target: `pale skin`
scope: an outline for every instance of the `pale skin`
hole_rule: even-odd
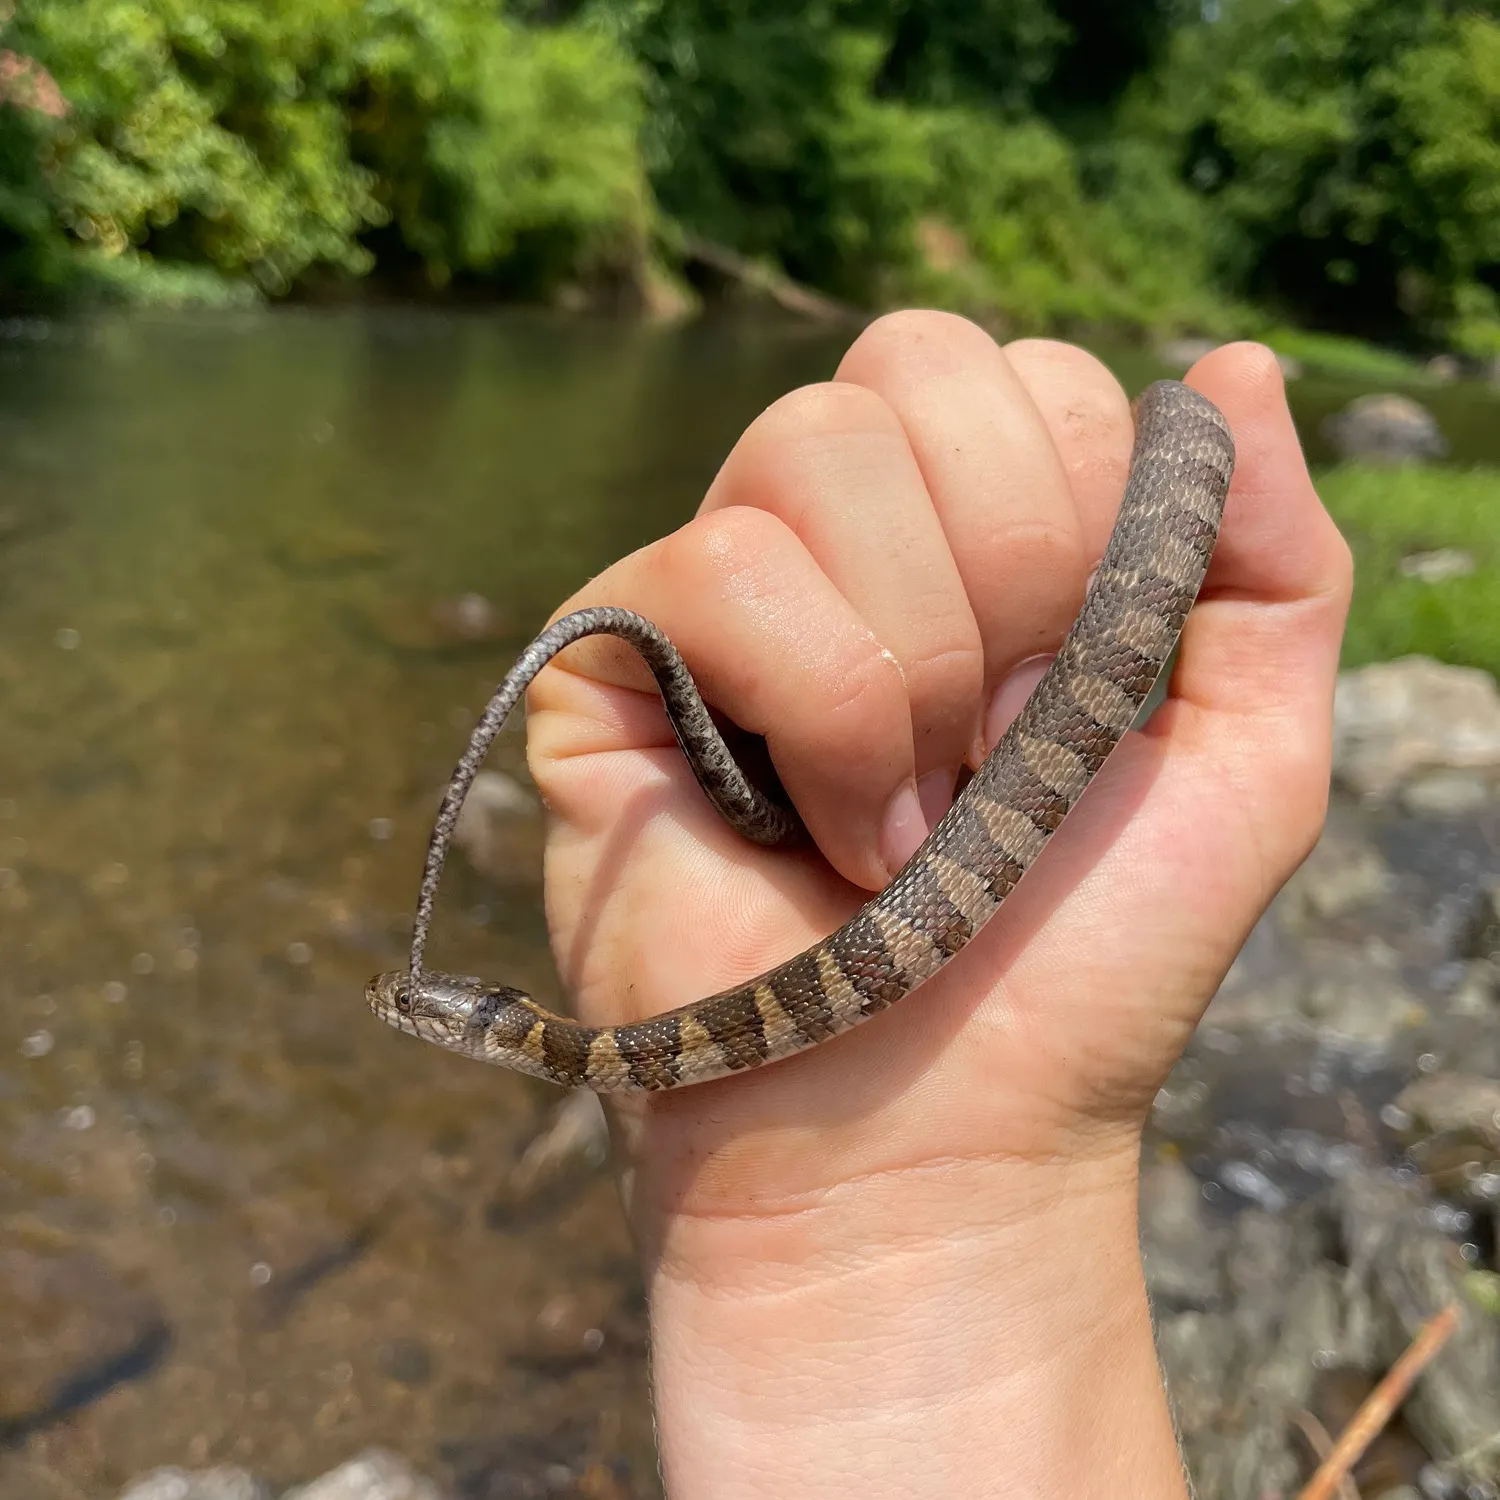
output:
[[[1239,458],[1219,546],[1162,710],[1124,742],[1036,868],[968,949],[921,991],[853,1033],[760,1072],[612,1106],[627,1204],[647,1272],[661,1460],[671,1500],[1109,1496],[1113,1500],[1181,1500],[1187,1493],[1155,1357],[1135,1234],[1139,1136],[1152,1100],[1251,926],[1317,837],[1327,801],[1332,688],[1351,583],[1350,555],[1311,486],[1272,356],[1244,343],[1209,354],[1186,377],[1228,416]],[[818,847],[796,854],[754,849],[717,821],[683,763],[646,672],[617,642],[581,642],[541,675],[529,698],[529,763],[553,816],[546,866],[548,913],[564,981],[588,1023],[632,1020],[738,983],[823,937],[888,880],[948,803],[955,770],[991,745],[1072,619],[1112,524],[1132,441],[1127,396],[1102,365],[1078,348],[1037,340],[1001,346],[954,316],[912,312],[882,318],[859,335],[831,382],[789,394],[749,426],[688,525],[609,568],[560,609],[619,604],[653,618],[679,646],[712,705],[763,736]]]

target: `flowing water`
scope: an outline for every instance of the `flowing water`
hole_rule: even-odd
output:
[[[639,1285],[613,1193],[602,1175],[522,1211],[506,1199],[509,1169],[557,1096],[522,1079],[460,1064],[375,1024],[360,999],[366,976],[400,961],[435,796],[491,686],[552,608],[596,570],[685,519],[742,424],[782,390],[831,373],[839,342],[792,327],[707,323],[672,332],[523,315],[384,312],[123,320],[74,327],[14,326],[0,346],[0,1493],[10,1500],[111,1496],[128,1476],[158,1464],[240,1463],[281,1484],[312,1476],[372,1442],[392,1447],[472,1496],[653,1493]],[[511,889],[498,893],[456,867],[436,944],[445,968],[477,968],[554,997],[532,848]],[[1492,404],[1458,390],[1438,394],[1442,422],[1466,457],[1500,459]],[[1353,392],[1306,380],[1293,389],[1310,424]],[[520,774],[520,736],[504,736],[492,763]],[[1121,372],[1135,386],[1159,371],[1127,358]]]

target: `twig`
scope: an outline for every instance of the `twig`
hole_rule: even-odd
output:
[[[1291,1419],[1302,1433],[1321,1464],[1331,1459],[1334,1448],[1333,1440],[1321,1422],[1309,1411],[1298,1409],[1291,1414]],[[1339,1500],[1362,1500],[1352,1476],[1346,1474],[1339,1483],[1337,1489]]]
[[[782,273],[739,254],[724,246],[689,235],[683,242],[683,253],[688,260],[698,262],[728,279],[763,295],[787,312],[817,321],[831,323],[865,321],[865,316],[856,309],[793,281]]]
[[[1459,1325],[1459,1305],[1452,1303],[1424,1324],[1408,1347],[1359,1408],[1325,1460],[1300,1494],[1297,1500],[1332,1500],[1343,1480],[1391,1418],[1419,1376]]]

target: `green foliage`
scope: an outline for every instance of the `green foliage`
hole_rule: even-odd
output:
[[[841,27],[837,5],[820,0],[800,9],[749,0],[644,0],[629,16],[628,41],[648,72],[653,119],[647,145],[662,209],[691,231],[751,255],[774,256],[793,275],[855,298],[873,295],[874,272],[907,259],[914,214],[928,172],[919,125],[905,109],[877,98],[874,85],[882,54],[872,39]]]
[[[304,9],[288,0],[263,6],[200,5],[184,0],[157,0],[145,6],[124,0],[31,0],[17,11],[15,31],[21,48],[51,71],[71,108],[52,133],[48,179],[56,220],[78,243],[105,258],[148,256],[205,264],[231,278],[248,278],[267,291],[282,291],[310,264],[327,263],[358,271],[366,264],[355,237],[377,212],[368,177],[351,163],[343,146],[343,120],[316,74],[333,5]]]
[[[642,0],[628,13],[627,41],[649,70],[654,178],[662,208],[692,232],[780,262],[792,275],[863,302],[927,300],[1002,319],[1016,329],[1107,322],[1134,329],[1160,322],[1216,322],[1200,273],[1210,257],[1195,250],[1194,203],[1161,160],[1122,148],[1098,164],[1112,182],[1133,190],[1103,204],[1085,189],[1078,150],[1063,133],[1023,105],[1044,80],[1071,31],[1042,0],[1022,4],[824,0],[796,11],[767,0]],[[1165,233],[1196,258],[1188,273],[1159,254]]]
[[[1077,153],[1064,136],[1038,119],[1004,123],[973,110],[933,110],[926,118],[930,164],[924,213],[956,233],[964,249],[949,265],[926,264],[911,280],[907,289],[976,314],[995,309],[1007,326],[1017,331],[1113,326],[1121,330],[1186,322],[1207,324],[1216,320],[1208,299],[1196,296],[1199,284],[1177,264],[1164,263],[1155,248],[1166,219],[1184,204],[1168,190],[1155,201],[1145,192],[1092,201],[1083,187]],[[1149,165],[1122,152],[1112,165],[1120,179]],[[1189,231],[1180,242],[1189,254],[1193,237]]]
[[[1352,666],[1418,652],[1452,663],[1482,667],[1500,677],[1500,471],[1478,468],[1465,472],[1417,468],[1382,469],[1344,464],[1319,477],[1319,492],[1354,551],[1356,590],[1344,644],[1344,663]],[[1470,553],[1476,565],[1474,573],[1434,584],[1403,576],[1400,565],[1403,556],[1449,546]]]
[[[70,279],[69,250],[66,234],[53,213],[48,182],[48,157],[56,122],[39,110],[13,105],[0,105],[0,286],[24,287],[47,299],[63,292]]]
[[[367,237],[389,224],[407,253],[441,284],[456,271],[489,271],[530,236],[548,240],[552,274],[567,275],[606,243],[635,245],[644,231],[648,192],[636,145],[641,116],[633,66],[606,37],[589,30],[528,31],[472,0],[20,0],[5,41],[54,77],[69,107],[63,119],[43,120],[35,110],[7,108],[0,150],[24,127],[31,135],[13,148],[30,167],[31,240],[40,247],[65,235],[80,250],[79,269],[119,260],[136,263],[140,276],[110,268],[110,285],[149,284],[152,262],[200,266],[275,295],[316,267],[358,275],[374,264]],[[40,269],[13,282],[41,281]]]
[[[440,285],[457,272],[489,272],[507,261],[529,264],[533,281],[589,269],[593,260],[633,254],[647,231],[651,201],[639,149],[643,108],[634,65],[604,32],[590,28],[526,29],[497,15],[491,0],[376,0],[362,9],[366,28],[351,58],[354,155],[373,172],[376,196],[404,246]]]
[[[1072,29],[1048,0],[855,0],[842,11],[845,22],[885,41],[877,82],[880,93],[932,104],[967,103],[1016,111],[1031,106],[1036,90],[1049,78]]]
[[[1500,273],[1500,27],[1484,6],[1460,10],[1440,0],[1227,0],[1220,18],[1183,27],[1162,70],[1139,91],[1126,124],[1151,129],[1163,146],[1175,142],[1188,178],[1227,225],[1220,273],[1252,297],[1281,307],[1297,321],[1383,338],[1448,341],[1477,354],[1498,345],[1493,287]]]
[[[648,281],[654,258],[696,235],[863,304],[930,299],[1025,329],[1110,325],[1115,331],[1249,332],[1289,323],[1400,347],[1448,346],[1477,358],[1500,357],[1500,0],[1145,0],[1129,7],[1085,0],[477,0],[0,0],[0,298],[44,297],[91,284],[115,295],[180,297],[217,282],[269,294],[376,270],[401,286],[478,282],[505,295],[545,295],[567,282]]]

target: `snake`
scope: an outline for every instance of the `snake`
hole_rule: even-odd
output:
[[[1211,401],[1183,383],[1158,380],[1136,398],[1134,447],[1116,521],[1077,618],[1024,706],[911,857],[886,886],[831,935],[765,972],[696,1002],[625,1024],[594,1026],[554,1013],[523,991],[472,976],[428,971],[423,959],[440,876],[463,802],[490,747],[536,674],[559,652],[585,636],[612,635],[632,645],[652,672],[677,740],[703,793],[732,828],[765,848],[791,846],[809,837],[785,795],[762,789],[740,768],[677,650],[653,623],[630,610],[598,606],[562,616],[529,645],[483,711],[442,800],[428,846],[407,967],[373,977],[365,990],[372,1012],[395,1028],[473,1059],[600,1094],[659,1092],[746,1072],[827,1042],[880,1014],[930,980],[974,938],[1029,870],[1137,718],[1170,658],[1201,588],[1218,535],[1236,455],[1228,423]]]

